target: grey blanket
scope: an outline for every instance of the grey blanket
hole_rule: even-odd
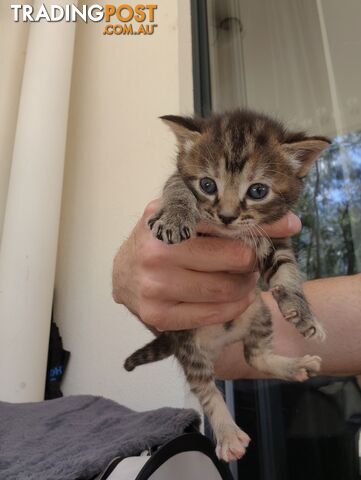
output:
[[[157,410],[142,412],[136,412],[105,398],[85,395],[79,395],[41,402],[22,404],[15,404],[0,402],[0,480],[63,480],[90,479],[102,471],[113,457],[119,456],[125,457],[139,454],[146,449],[163,444],[183,432],[187,426],[199,426],[199,416],[195,411],[170,408],[162,408]]]

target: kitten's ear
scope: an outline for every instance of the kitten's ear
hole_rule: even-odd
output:
[[[314,163],[323,151],[331,144],[331,140],[325,137],[317,136],[313,137],[307,137],[303,140],[290,143],[283,143],[283,149],[289,157],[296,170],[297,176],[301,178],[305,177]]]
[[[186,117],[171,115],[166,115],[159,118],[163,121],[169,126],[175,135],[177,139],[178,147],[185,150],[185,151],[189,151],[194,142],[200,137],[201,133],[202,124],[202,120],[198,118]]]

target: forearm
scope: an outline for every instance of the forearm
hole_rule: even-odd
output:
[[[315,354],[322,357],[322,375],[356,375],[361,373],[361,274],[351,276],[339,277],[309,281],[304,284],[305,293],[314,313],[324,325],[328,336],[323,344],[310,340],[305,340],[296,330],[293,326],[284,320],[270,293],[264,293],[264,299],[272,311],[272,316],[274,327],[274,349],[276,353],[295,357],[307,354]],[[247,365],[244,359],[242,343],[238,342],[229,347],[216,362],[216,374],[218,378],[226,379],[247,378],[261,378],[261,374]]]

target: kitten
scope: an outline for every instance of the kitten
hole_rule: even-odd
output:
[[[312,314],[302,289],[302,281],[289,239],[272,239],[262,234],[261,224],[271,223],[281,218],[293,207],[301,192],[303,179],[319,155],[331,143],[327,138],[316,136],[310,137],[303,133],[287,131],[279,122],[264,115],[246,110],[238,110],[204,119],[173,116],[160,117],[170,126],[176,137],[178,146],[177,171],[166,182],[163,192],[161,207],[148,223],[155,237],[169,244],[180,242],[196,235],[196,225],[201,220],[210,223],[219,235],[239,239],[256,250],[259,271],[264,282],[270,289],[285,319],[293,324],[305,338],[313,337],[323,340],[325,336],[323,328]],[[240,317],[223,324],[202,327],[192,330],[164,332],[151,342],[131,355],[125,362],[125,369],[130,371],[139,365],[159,360],[174,354],[183,368],[191,389],[198,399],[213,428],[217,443],[216,452],[219,458],[229,461],[242,457],[251,439],[234,422],[216,385],[213,364],[225,346],[240,340],[244,342],[244,354],[247,362],[260,371],[281,379],[303,381],[320,371],[320,357],[307,355],[299,358],[289,358],[274,354],[272,350],[272,327],[271,314],[258,292],[256,299]]]

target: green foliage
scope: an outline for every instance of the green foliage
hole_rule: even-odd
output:
[[[303,225],[302,233],[293,240],[301,269],[308,278],[315,278],[345,274],[353,274],[361,270],[361,132],[354,132],[349,134],[335,138],[332,145],[323,154],[305,181],[304,193],[297,206],[296,212],[300,215]]]

